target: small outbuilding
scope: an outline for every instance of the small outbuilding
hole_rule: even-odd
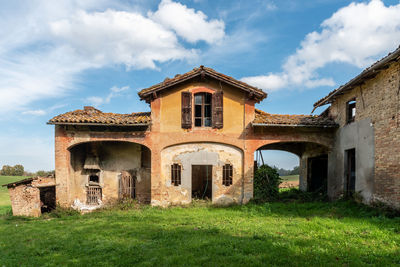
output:
[[[3,185],[3,186],[7,186],[9,193],[12,206],[12,211],[14,216],[28,216],[39,217],[42,213],[50,211],[56,207],[55,182],[55,177],[35,177],[33,178],[29,178]]]

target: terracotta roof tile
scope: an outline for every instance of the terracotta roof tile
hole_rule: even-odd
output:
[[[51,119],[47,124],[77,124],[110,125],[126,126],[133,125],[146,125],[150,124],[151,120],[150,112],[142,112],[127,114],[105,113],[93,107],[84,107],[84,110],[77,110],[65,113],[57,116]]]
[[[308,115],[290,115],[272,114],[256,109],[255,112],[255,118],[252,125],[262,124],[260,125],[279,126],[294,126],[315,127],[337,127],[337,124],[333,120],[326,116]]]
[[[261,100],[267,97],[267,93],[264,92],[260,89],[256,87],[251,86],[241,81],[235,79],[227,75],[225,75],[216,71],[211,68],[200,66],[199,68],[195,68],[187,73],[182,74],[178,74],[173,78],[167,78],[162,82],[142,90],[138,93],[141,99],[146,99],[151,96],[152,93],[168,88],[172,86],[193,78],[197,76],[206,75],[222,81],[236,87],[246,91],[252,94],[259,100]]]

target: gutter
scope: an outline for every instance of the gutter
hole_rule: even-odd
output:
[[[321,125],[314,125],[296,124],[291,125],[285,124],[274,124],[256,123],[252,123],[252,126],[257,127],[307,127],[314,128],[312,127],[321,128],[335,128],[339,127],[337,125],[333,126]]]

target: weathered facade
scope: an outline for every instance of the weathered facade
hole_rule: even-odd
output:
[[[202,66],[187,73],[180,75],[139,92],[139,97],[150,105],[151,112],[126,114],[104,113],[92,107],[62,114],[50,120],[49,124],[55,124],[55,143],[56,159],[57,201],[60,205],[80,207],[88,209],[126,197],[136,198],[140,202],[163,206],[189,203],[196,198],[209,198],[216,204],[247,203],[253,196],[254,153],[259,149],[280,149],[295,153],[302,159],[301,187],[305,190],[312,189],[316,181],[322,186],[326,181],[327,177],[322,177],[322,183],[316,174],[307,173],[308,156],[324,157],[332,147],[337,124],[327,116],[287,115],[274,115],[255,109],[255,105],[267,96],[263,91],[208,68]],[[324,169],[327,173],[327,161]]]
[[[330,103],[329,116],[337,122],[340,126],[335,135],[333,148],[330,154],[332,158],[330,162],[329,174],[331,182],[329,189],[331,197],[337,197],[349,191],[354,191],[360,193],[365,202],[379,201],[400,209],[400,67],[400,47],[395,51],[365,70],[359,75],[343,86],[333,91],[326,97],[314,104],[315,108]]]
[[[54,177],[36,177],[34,178],[29,178],[16,182],[3,185],[3,186],[7,186],[9,193],[12,207],[13,215],[18,216],[27,216],[38,217],[44,212],[50,211],[55,208],[56,204],[55,193],[55,181]]]
[[[259,149],[274,149],[292,152],[300,157],[300,190],[327,192],[333,200],[347,193],[359,192],[366,202],[379,200],[398,207],[400,202],[399,155],[399,93],[400,87],[399,50],[375,64],[344,86],[339,88],[315,104],[315,107],[331,103],[330,109],[317,116],[305,115],[281,115],[271,114],[255,109],[255,105],[268,96],[263,91],[203,66],[138,92],[139,97],[150,105],[151,112],[126,114],[104,113],[92,107],[59,115],[49,121],[55,128],[56,197],[59,204],[65,206],[75,205],[88,207],[99,206],[125,197],[134,198],[141,202],[161,206],[190,203],[194,198],[209,198],[215,204],[247,203],[253,196],[254,153]]]

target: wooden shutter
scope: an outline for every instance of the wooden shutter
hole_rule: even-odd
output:
[[[212,118],[212,122],[213,128],[215,128],[219,129],[223,128],[223,91],[219,91],[215,93],[214,92],[212,99],[212,113],[213,111]]]
[[[182,128],[186,129],[190,129],[192,126],[192,104],[191,93],[189,92],[182,92],[181,99],[182,100],[181,103],[182,121],[181,119]]]

